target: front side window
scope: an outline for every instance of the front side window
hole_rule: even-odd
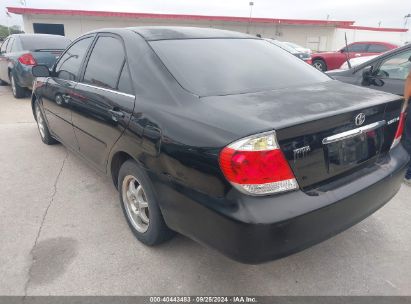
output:
[[[272,90],[290,87],[314,84],[328,81],[331,79],[321,72],[305,63],[285,50],[264,40],[256,39],[222,39],[187,39],[151,41],[150,44],[161,60],[177,81],[187,90],[199,96],[224,95]]]
[[[11,37],[7,45],[6,49],[6,53],[10,53],[14,43],[15,39],[14,37]]]
[[[82,63],[88,49],[94,37],[88,37],[78,41],[69,48],[62,56],[58,62],[55,70],[57,78],[68,80],[76,81]]]
[[[129,74],[128,68],[126,63],[125,63],[122,70],[119,80],[118,86],[118,90],[121,92],[129,94],[133,94],[133,88],[132,90],[131,80]]]
[[[379,68],[377,72],[377,76],[381,78],[397,79],[401,80],[405,80],[410,72],[411,66],[411,50],[409,50],[404,52],[397,54],[383,61]]]
[[[110,36],[99,37],[93,49],[86,67],[83,82],[86,83],[110,89],[117,89],[117,84],[124,62],[125,58],[123,46],[120,40]]]

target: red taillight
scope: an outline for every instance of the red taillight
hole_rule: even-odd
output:
[[[257,195],[263,195],[293,190],[298,188],[294,175],[277,143],[274,131],[242,139],[224,148],[220,154],[220,167],[228,181],[238,189],[248,194]]]
[[[18,58],[19,62],[25,65],[35,65],[37,64],[36,61],[33,56],[29,53],[25,54],[24,54]]]
[[[392,144],[391,148],[393,148],[399,144],[401,140],[405,125],[406,117],[406,104],[404,104],[399,119],[398,127],[395,135],[394,140]]]

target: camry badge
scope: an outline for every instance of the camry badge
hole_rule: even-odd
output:
[[[356,126],[360,126],[364,124],[366,117],[364,113],[359,113],[355,118],[355,124]]]
[[[294,161],[304,158],[311,150],[310,146],[304,146],[304,147],[296,149],[293,150],[294,154]]]

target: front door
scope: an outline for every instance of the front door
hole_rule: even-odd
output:
[[[406,50],[383,60],[377,69],[374,75],[380,81],[371,82],[371,88],[399,95],[403,95],[404,90],[405,80],[410,72],[411,70],[411,50]]]
[[[72,102],[72,118],[75,134],[79,144],[80,153],[93,163],[98,169],[105,171],[107,159],[111,148],[126,128],[133,112],[135,96],[132,89],[129,72],[124,50],[123,44],[121,39],[113,35],[105,34],[100,34],[97,39],[86,64],[82,80],[76,87],[75,95]]]
[[[43,105],[50,130],[57,139],[74,150],[78,150],[78,145],[73,131],[71,115],[71,102],[74,95],[74,89],[77,83],[81,66],[88,49],[94,37],[87,37],[76,42],[62,55],[56,65],[51,77],[48,79],[43,96]]]

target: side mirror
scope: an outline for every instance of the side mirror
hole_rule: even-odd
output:
[[[368,86],[372,84],[373,66],[367,66],[369,67],[365,67],[362,71],[362,85],[364,86]]]
[[[50,75],[50,71],[48,67],[44,65],[37,65],[32,67],[32,75],[35,77],[49,77]]]

